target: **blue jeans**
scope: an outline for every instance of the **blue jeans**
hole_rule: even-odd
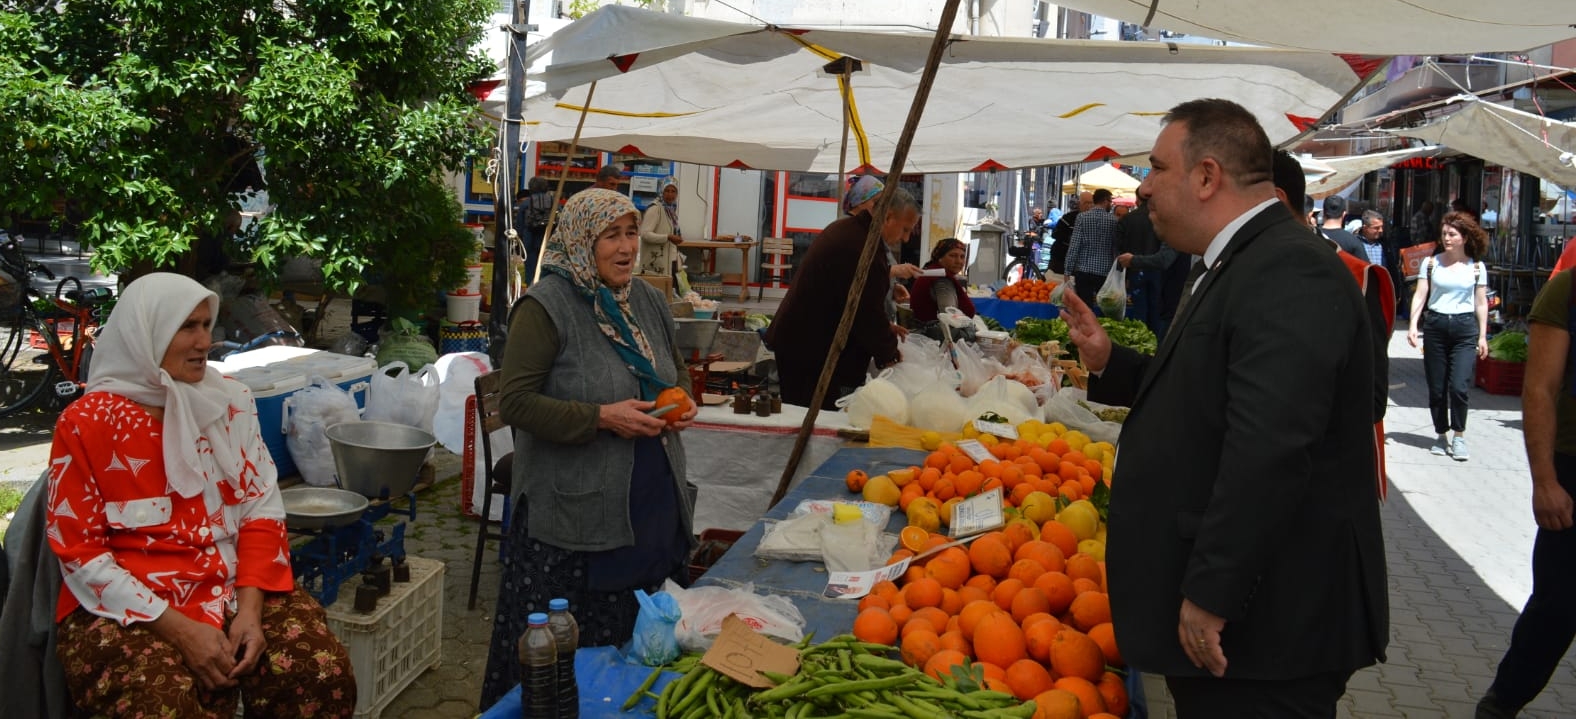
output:
[[[1436,434],[1445,434],[1449,429],[1459,433],[1465,430],[1468,402],[1468,392],[1472,384],[1476,358],[1476,348],[1479,336],[1475,313],[1471,312],[1449,315],[1425,310],[1421,330],[1424,342],[1424,366],[1429,395],[1429,404]]]

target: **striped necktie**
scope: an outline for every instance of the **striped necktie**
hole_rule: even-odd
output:
[[[1173,318],[1179,320],[1183,315],[1184,310],[1190,302],[1202,276],[1206,270],[1206,265],[1202,258],[1197,258],[1192,264],[1185,280],[1185,292],[1180,299]]]

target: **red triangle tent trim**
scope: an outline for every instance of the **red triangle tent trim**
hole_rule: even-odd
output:
[[[1083,162],[1089,162],[1106,161],[1113,157],[1117,157],[1121,154],[1107,146],[1101,145],[1084,158]]]
[[[609,59],[617,68],[622,73],[627,73],[638,58],[639,53],[617,56],[610,56]]]
[[[503,80],[493,79],[488,80],[482,80],[472,83],[467,87],[467,91],[475,97],[480,102],[485,102],[492,92],[502,84]]]
[[[631,154],[644,156],[644,153],[637,147],[631,144],[621,147],[618,151],[619,154]]]
[[[1357,54],[1335,53],[1343,61],[1360,77],[1365,78],[1382,68],[1390,58],[1382,56],[1370,56]]]
[[[1286,112],[1285,116],[1299,131],[1305,132],[1314,128],[1317,123],[1317,118],[1292,115]]]
[[[723,167],[745,170],[754,169],[741,160],[736,159]]]
[[[871,164],[867,163],[857,168],[853,169],[849,174],[866,174],[885,175],[883,171]]]
[[[1008,167],[992,159],[988,159],[971,169],[971,172],[977,172],[1003,170],[1009,169]]]

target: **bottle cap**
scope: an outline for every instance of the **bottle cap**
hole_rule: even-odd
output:
[[[528,614],[528,625],[545,625],[548,621],[548,617],[546,613],[538,612]]]
[[[567,599],[563,598],[552,598],[549,603],[549,609],[552,611],[567,611],[569,605]]]

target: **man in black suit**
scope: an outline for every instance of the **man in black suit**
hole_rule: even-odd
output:
[[[1372,438],[1372,340],[1358,287],[1339,259],[1277,200],[1272,182],[1272,149],[1252,113],[1226,100],[1195,100],[1171,109],[1151,155],[1153,170],[1138,191],[1148,202],[1155,231],[1179,252],[1203,256],[1203,271],[1153,359],[1112,345],[1086,304],[1068,295],[1065,317],[1091,377],[1090,399],[1130,407],[1111,484],[1108,549],[1110,598],[1118,642],[1130,666],[1165,675],[1180,717],[1331,717],[1353,671],[1383,659],[1388,638],[1387,591]]]

